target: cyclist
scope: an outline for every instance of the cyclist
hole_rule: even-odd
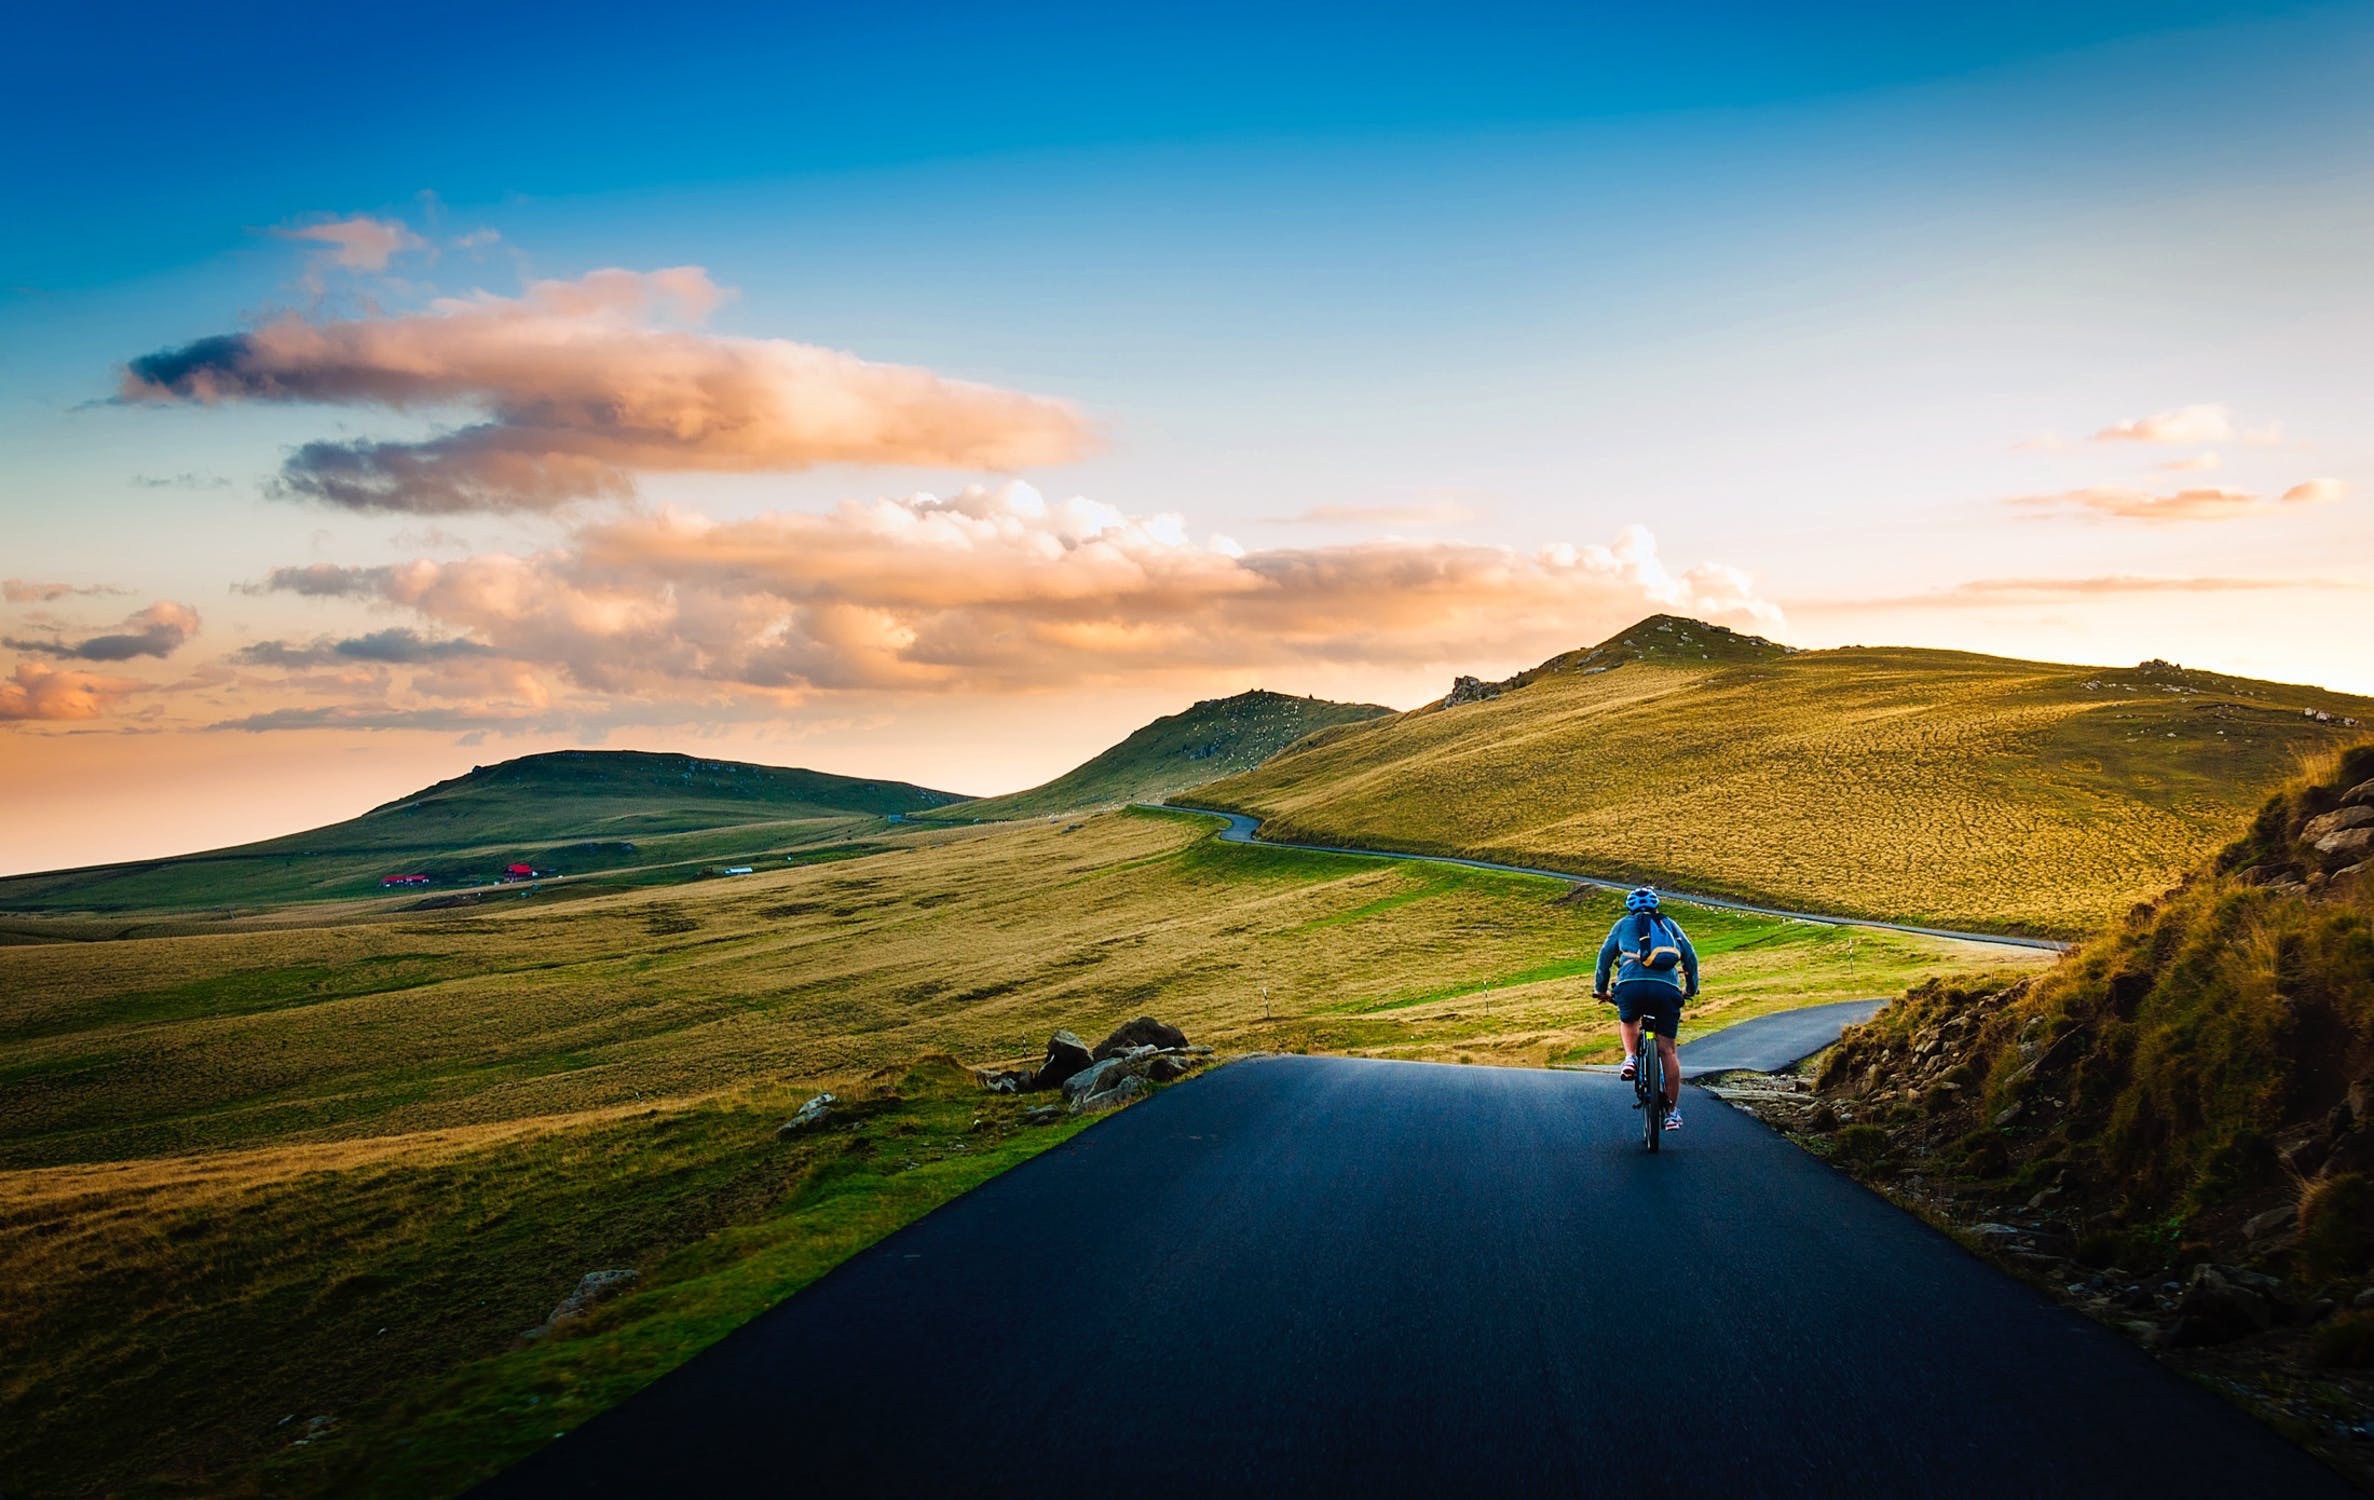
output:
[[[1598,955],[1594,998],[1616,1002],[1624,1054],[1621,1076],[1628,1082],[1636,1077],[1641,1033],[1644,1025],[1660,1050],[1668,1110],[1663,1127],[1670,1131],[1681,1128],[1679,1109],[1680,1071],[1675,1044],[1682,1004],[1697,995],[1700,969],[1693,946],[1678,924],[1660,911],[1658,893],[1646,885],[1629,892],[1625,901],[1626,914],[1611,929]]]

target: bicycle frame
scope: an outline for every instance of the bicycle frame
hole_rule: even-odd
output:
[[[1663,1126],[1668,1107],[1665,1095],[1662,1052],[1658,1038],[1643,1024],[1635,1081],[1637,1104],[1642,1116],[1646,1149],[1653,1154],[1660,1151]]]

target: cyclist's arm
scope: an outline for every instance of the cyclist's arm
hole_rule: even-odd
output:
[[[1683,969],[1686,979],[1684,998],[1688,999],[1696,997],[1700,987],[1698,959],[1694,947],[1677,923],[1674,928],[1681,952]]]
[[[1599,953],[1595,975],[1594,994],[1600,996],[1608,995],[1611,971],[1617,953],[1618,945],[1616,931],[1612,928]]]

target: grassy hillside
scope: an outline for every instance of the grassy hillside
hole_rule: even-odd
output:
[[[1339,1048],[1394,1056],[1517,1061],[1606,1055],[1609,1012],[1588,1002],[1588,967],[1614,906],[1535,878],[1217,845],[1207,819],[1131,811],[1052,825],[908,832],[887,852],[727,881],[321,926],[0,949],[0,1468],[31,1494],[123,1491],[445,1495],[635,1388],[880,1234],[1047,1141],[1019,1108],[908,1070],[917,1054],[942,1048],[971,1063],[1033,1057],[1058,1024],[1091,1035],[1148,1010],[1223,1048]],[[1710,972],[1694,1029],[1777,1006],[1880,993],[1998,957],[1955,944],[1705,913],[1690,922]],[[778,1142],[771,1127],[816,1087],[900,1100],[821,1143]],[[517,1342],[589,1269],[637,1268],[636,1289],[566,1336]]]
[[[1066,774],[1024,792],[974,801],[936,814],[942,818],[983,820],[1046,814],[1158,800],[1203,783],[1252,769],[1304,736],[1342,724],[1356,723],[1391,713],[1391,709],[1254,690],[1228,698],[1201,701],[1181,713],[1160,718]]]
[[[2374,701],[2151,663],[2128,669],[2093,669],[1904,647],[1797,651],[1691,621],[1657,616],[1610,640],[1484,690],[1495,695],[1338,729],[1245,774],[1196,790],[1195,802],[1264,816],[1273,838],[1540,862],[1793,906],[1942,925],[2073,935],[2168,886],[2238,831],[2262,798],[2308,757],[2362,734],[2348,722],[2374,719]]]
[[[435,884],[386,898],[403,903],[485,882],[516,861],[571,876],[772,857],[963,799],[909,784],[668,754],[578,750],[535,755],[476,769],[338,824],[210,853],[0,879],[0,911],[109,913],[210,909],[378,895],[381,876],[428,872]]]

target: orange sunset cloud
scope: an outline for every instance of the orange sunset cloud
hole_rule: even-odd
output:
[[[1087,422],[1068,404],[790,341],[713,335],[695,327],[726,295],[696,266],[645,273],[603,269],[574,281],[538,281],[517,299],[484,294],[435,302],[427,312],[326,321],[286,315],[248,333],[215,336],[131,361],[120,394],[133,402],[278,402],[376,406],[405,411],[458,404],[480,410],[486,420],[420,441],[315,441],[300,446],[281,469],[283,490],[359,511],[548,510],[577,500],[631,495],[639,472],[786,472],[832,461],[1006,470],[1072,459],[1091,446]]]

